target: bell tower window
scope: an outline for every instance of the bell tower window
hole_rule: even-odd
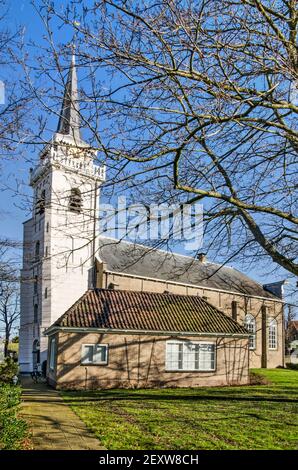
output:
[[[81,213],[82,207],[82,199],[81,192],[78,188],[75,188],[71,189],[71,192],[69,200],[69,210],[72,212],[77,213]]]
[[[46,191],[44,190],[42,190],[38,199],[37,198],[36,207],[36,214],[38,214],[40,215],[44,213],[45,209]]]
[[[40,255],[40,241],[37,241],[35,245],[35,259],[38,260]]]
[[[34,295],[37,295],[38,291],[38,276],[34,276]]]
[[[34,322],[35,324],[38,323],[38,306],[36,303],[34,306]]]

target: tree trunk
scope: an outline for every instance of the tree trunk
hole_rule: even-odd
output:
[[[4,350],[4,356],[5,358],[8,357],[8,349],[9,345],[10,333],[8,328],[5,329],[5,333]]]

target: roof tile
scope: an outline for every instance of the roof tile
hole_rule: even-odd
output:
[[[226,334],[247,334],[247,330],[231,318],[205,300],[198,296],[191,296],[163,293],[101,289],[87,291],[71,308],[54,323],[55,326],[77,328],[100,328],[107,329],[176,332],[184,332]]]

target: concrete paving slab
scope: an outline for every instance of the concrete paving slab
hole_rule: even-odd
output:
[[[99,441],[80,419],[63,400],[57,391],[42,383],[35,384],[30,377],[22,377],[21,383],[23,388],[22,399],[21,414],[28,423],[32,433],[32,442],[35,450],[103,450],[104,448]]]

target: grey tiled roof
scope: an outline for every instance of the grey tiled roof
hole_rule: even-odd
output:
[[[237,292],[250,295],[278,299],[273,294],[265,290],[263,286],[239,271],[233,268],[208,262],[203,263],[193,258],[161,250],[156,250],[145,246],[117,240],[103,237],[99,239],[99,244],[97,256],[106,264],[109,271],[120,272],[138,276],[142,276],[194,285],[202,286],[229,291]]]
[[[93,328],[140,331],[161,332],[191,332],[195,333],[247,335],[248,333],[244,327],[198,296],[192,296],[134,291],[126,291],[105,289],[87,290],[87,292],[61,317],[55,322],[53,326],[76,328]]]

